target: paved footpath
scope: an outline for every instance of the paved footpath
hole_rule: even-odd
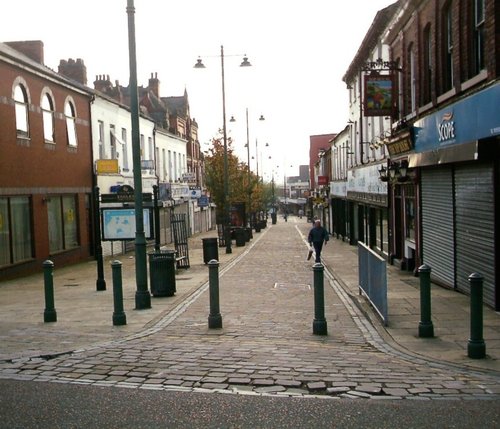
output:
[[[291,396],[319,395],[348,398],[387,399],[500,399],[500,377],[495,372],[483,372],[425,360],[389,347],[330,274],[325,271],[325,313],[328,331],[326,336],[313,335],[314,303],[312,263],[305,260],[307,250],[303,230],[294,222],[281,222],[254,234],[253,240],[243,248],[238,248],[235,257],[220,265],[220,305],[223,329],[208,329],[209,301],[208,282],[196,287],[146,328],[123,338],[113,339],[59,355],[41,357],[29,356],[0,360],[0,378],[167,390],[203,391],[248,394],[271,394]]]

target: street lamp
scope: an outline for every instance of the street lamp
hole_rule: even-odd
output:
[[[225,97],[225,87],[224,64],[224,49],[222,44],[220,49],[221,69],[222,93],[223,128],[224,156],[224,212],[225,218],[223,223],[226,245],[226,254],[232,254],[230,230],[230,213],[229,196],[228,165],[227,142],[226,112]],[[251,64],[246,56],[244,56],[243,60],[239,67],[249,67]],[[198,58],[194,68],[201,69],[205,68],[205,66],[202,62],[201,58]]]
[[[133,0],[127,0],[128,29],[129,43],[129,56],[130,78],[129,82],[132,138],[133,169],[134,187],[134,201],[136,228],[135,239],[135,256],[136,282],[137,288],[135,298],[136,309],[147,309],[151,308],[151,296],[148,290],[147,273],[146,244],[144,229],[142,189],[142,176],[140,154],[139,106],[138,101],[137,74],[135,34],[135,23],[134,19],[135,9]]]
[[[249,132],[249,123],[248,108],[246,108],[246,142],[245,146],[247,149],[247,163],[248,191],[248,209],[247,207],[248,218],[247,222],[250,223],[251,207],[251,196],[252,192],[251,185],[251,178],[250,159],[250,155]],[[258,121],[264,121],[265,119],[263,115],[261,114]],[[230,122],[236,122],[235,117],[231,115]],[[258,162],[257,164],[257,178],[258,176]]]

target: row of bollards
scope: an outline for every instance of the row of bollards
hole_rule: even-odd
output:
[[[318,335],[327,335],[327,322],[325,318],[324,303],[324,267],[321,263],[317,263],[313,266],[314,278],[314,309],[313,334]],[[219,295],[219,263],[216,259],[208,261],[209,273],[209,289],[210,311],[208,319],[208,325],[209,329],[222,329],[222,317],[220,312]],[[113,297],[114,309],[112,319],[114,326],[126,325],[126,315],[124,311],[123,300],[122,275],[122,263],[116,260],[111,262],[113,287]],[[44,322],[53,322],[57,321],[57,315],[54,303],[54,294],[53,275],[54,263],[48,260],[43,263],[44,271],[44,278],[45,300]]]
[[[119,261],[111,261],[113,285],[113,294],[114,310],[112,318],[113,326],[126,325],[126,315],[124,311],[123,301],[122,280],[122,263]],[[55,307],[54,289],[53,278],[54,262],[47,260],[43,263],[44,279],[45,309],[44,312],[44,322],[57,322],[57,313]]]
[[[484,358],[486,355],[486,346],[483,337],[483,277],[477,273],[472,273],[468,279],[470,286],[470,336],[467,349],[468,353],[468,357],[476,359]],[[418,337],[434,337],[434,329],[431,317],[431,283],[430,279],[431,269],[429,266],[424,264],[418,269],[420,280],[420,320],[418,328]]]
[[[324,303],[324,267],[321,263],[317,263],[313,266],[314,278],[314,309],[313,334],[318,335],[327,335],[327,322],[325,318]],[[208,325],[209,329],[218,329],[222,328],[222,317],[220,312],[219,297],[219,273],[218,275],[219,262],[215,260],[208,261],[209,273],[209,297],[210,311],[208,319]]]

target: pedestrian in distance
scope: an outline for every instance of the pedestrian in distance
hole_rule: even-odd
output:
[[[310,231],[308,235],[308,239],[309,245],[313,245],[315,253],[315,262],[320,264],[321,260],[321,252],[324,244],[326,245],[329,239],[329,235],[327,230],[321,225],[321,221],[318,219],[316,219],[313,227]]]

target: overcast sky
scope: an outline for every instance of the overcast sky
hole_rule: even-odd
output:
[[[281,177],[285,166],[287,175],[298,175],[298,165],[309,163],[309,135],[340,132],[345,126],[348,118],[347,91],[341,79],[355,55],[377,12],[396,0],[204,0],[135,0],[135,16],[138,84],[146,86],[151,73],[158,73],[161,97],[180,96],[187,88],[192,116],[197,119],[202,150],[222,125],[222,103],[220,45],[224,45],[227,126],[237,154],[243,161],[247,161],[245,112],[248,107],[251,156],[255,157],[256,145],[258,150],[259,174],[270,178],[273,168]],[[45,64],[56,71],[60,59],[81,58],[87,64],[88,86],[92,87],[96,75],[104,74],[126,86],[129,80],[128,23],[125,0],[15,0],[3,2],[0,41],[27,40],[43,40],[45,49]],[[238,67],[246,53],[253,68]],[[199,56],[207,68],[203,70],[192,69]],[[258,121],[259,115],[264,115],[266,121]],[[235,116],[236,122],[229,123],[230,116]],[[250,161],[255,172],[255,159]]]

